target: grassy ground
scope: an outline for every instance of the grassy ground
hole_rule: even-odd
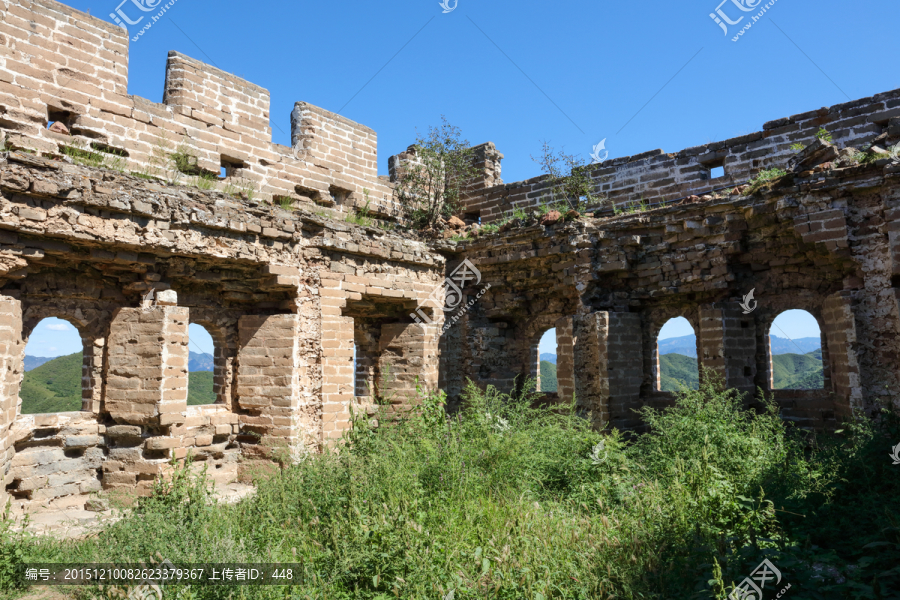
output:
[[[372,431],[361,422],[338,450],[290,462],[259,485],[257,495],[230,507],[212,504],[203,478],[181,469],[129,515],[93,538],[71,543],[29,538],[0,526],[0,588],[13,591],[12,571],[25,561],[149,562],[287,562],[303,564],[294,587],[166,587],[166,598],[427,599],[472,599],[723,598],[766,557],[779,568],[791,599],[896,598],[900,593],[900,478],[887,453],[900,439],[900,428],[887,414],[878,425],[858,420],[830,439],[795,431],[780,420],[774,407],[746,413],[737,394],[717,389],[711,379],[698,390],[682,392],[675,409],[642,412],[652,431],[631,440],[590,430],[584,418],[531,407],[531,400],[468,388],[462,413],[446,416],[440,395],[424,397],[422,406],[404,422]],[[97,598],[115,598],[114,589],[81,591]],[[768,586],[766,599],[778,592]]]

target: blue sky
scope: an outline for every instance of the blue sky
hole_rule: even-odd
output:
[[[32,332],[25,349],[25,355],[44,357],[54,357],[67,355],[82,351],[82,340],[76,328],[70,322],[53,317],[41,320]]]
[[[709,18],[720,0],[691,0],[682,3],[498,0],[490,3],[460,0],[453,11],[444,15],[437,0],[381,2],[307,2],[179,0],[131,46],[129,92],[158,102],[162,98],[166,52],[174,49],[268,88],[272,97],[271,120],[275,142],[289,145],[289,113],[298,99],[332,110],[372,128],[379,134],[379,172],[387,173],[387,157],[408,147],[419,130],[438,124],[443,113],[473,144],[492,140],[505,155],[502,172],[507,183],[540,174],[530,155],[537,155],[542,139],[586,158],[592,146],[604,138],[611,158],[658,148],[671,151],[760,130],[763,122],[899,87],[897,72],[878,59],[895,53],[897,0],[870,0],[863,11],[849,3],[825,0],[810,4],[778,0],[736,44]],[[122,0],[79,0],[66,3],[107,20]],[[729,27],[732,35],[758,11],[742,13],[730,0],[721,9],[732,20],[746,14],[740,25]],[[153,4],[159,0],[132,0],[121,6],[133,21],[141,14],[131,1]],[[732,0],[757,7],[762,0]]]

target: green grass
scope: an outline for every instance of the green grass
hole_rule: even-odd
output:
[[[540,363],[540,392],[554,392],[558,391],[557,372],[557,365],[550,362],[541,360]]]
[[[779,419],[776,406],[761,399],[761,411],[746,411],[739,393],[721,390],[710,375],[700,389],[679,394],[674,408],[640,411],[650,431],[628,442],[616,432],[602,434],[589,429],[589,420],[560,410],[531,408],[534,399],[466,388],[462,412],[448,417],[440,394],[419,398],[423,405],[398,423],[372,431],[361,420],[334,451],[299,459],[259,482],[257,495],[230,506],[212,503],[203,477],[183,468],[121,520],[88,539],[60,542],[22,535],[0,521],[0,589],[10,589],[12,572],[27,562],[160,562],[299,562],[294,587],[172,586],[165,589],[173,598],[220,599],[487,599],[677,599],[723,598],[766,557],[779,568],[793,598],[896,598],[900,589],[900,485],[886,452],[900,437],[897,420],[886,415],[878,425],[863,420],[847,425],[839,437],[801,435]],[[116,591],[81,588],[86,597],[113,598]]]
[[[20,395],[22,399],[22,414],[46,413],[82,410],[82,374],[83,354],[79,352],[52,360],[24,374]]]

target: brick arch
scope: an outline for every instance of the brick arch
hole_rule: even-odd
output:
[[[696,350],[698,357],[698,369],[700,353],[700,320],[699,313],[695,303],[691,308],[686,305],[667,305],[653,308],[645,312],[643,326],[645,331],[643,356],[645,363],[644,374],[643,393],[657,396],[664,400],[663,404],[668,404],[667,400],[671,398],[671,393],[660,391],[660,375],[658,345],[658,337],[662,329],[670,320],[681,317],[686,319],[691,326],[696,337]]]
[[[539,352],[538,348],[541,337],[549,330],[555,328],[559,319],[566,316],[558,313],[545,313],[519,323],[512,332],[513,340],[512,358],[514,365],[519,365],[516,369],[517,375],[531,377],[539,387]],[[524,382],[517,381],[517,386]]]
[[[828,390],[831,384],[830,369],[830,362],[828,356],[828,345],[825,335],[826,329],[822,314],[822,304],[824,300],[815,303],[806,298],[798,300],[786,299],[789,304],[780,308],[768,310],[761,315],[757,322],[760,326],[758,330],[758,359],[763,357],[765,369],[764,374],[766,382],[766,389],[774,391],[774,382],[773,355],[771,351],[771,336],[774,320],[783,313],[790,310],[802,310],[814,318],[819,329],[820,341],[822,352],[823,374],[823,390]]]
[[[221,404],[232,409],[233,389],[235,384],[236,362],[238,343],[237,318],[222,315],[221,311],[192,307],[190,311],[189,324],[195,324],[204,327],[213,340],[214,346],[213,356],[214,360],[214,392],[216,396],[216,404]]]
[[[68,322],[77,330],[82,341],[83,360],[82,365],[82,410],[98,415],[102,409],[104,370],[107,338],[110,324],[110,311],[79,306],[78,303],[62,301],[50,304],[23,302],[23,358],[25,348],[32,333],[39,323],[48,318],[57,318]],[[17,414],[21,414],[21,399],[18,401]]]

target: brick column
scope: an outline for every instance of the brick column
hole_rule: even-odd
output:
[[[824,336],[827,343],[830,362],[832,387],[837,401],[836,412],[847,415],[851,408],[862,408],[862,395],[856,346],[857,341],[855,320],[849,292],[843,291],[829,296],[824,303],[822,312]]]
[[[573,317],[562,317],[555,322],[557,347],[557,367],[558,395],[560,402],[565,403],[571,402],[572,397],[575,393],[574,339],[573,322]]]
[[[354,318],[322,314],[323,355],[322,416],[322,435],[325,442],[333,441],[341,437],[346,430],[350,428],[351,418],[351,403],[355,400],[353,355],[354,337]]]
[[[744,315],[740,308],[728,305],[710,304],[700,307],[699,357],[701,365],[719,375],[727,387],[751,392],[755,389],[754,382],[756,370],[756,335],[755,322],[752,315]]]
[[[579,406],[592,411],[594,427],[632,428],[639,424],[632,410],[640,406],[640,388],[643,377],[643,368],[640,315],[636,313],[598,312],[574,318],[574,343],[575,388]]]
[[[239,343],[237,358],[236,395],[235,402],[246,414],[240,415],[241,431],[253,431],[274,442],[271,438],[280,438],[283,443],[302,446],[311,451],[317,450],[320,442],[320,411],[317,362],[319,356],[311,350],[313,343],[319,345],[318,332],[308,324],[309,319],[299,314],[282,314],[265,316],[243,316],[238,321]]]
[[[6,478],[10,468],[10,462],[15,452],[10,433],[11,428],[17,416],[19,400],[18,395],[24,371],[23,367],[24,345],[22,334],[23,327],[21,305],[17,299],[0,295],[0,472],[3,476],[3,487],[0,491],[0,502],[5,503],[8,496],[5,490]]]
[[[437,324],[392,323],[383,325],[381,330],[379,366],[381,376],[379,380],[380,396],[391,399],[392,410],[406,410],[419,400],[417,393],[417,386],[424,391],[436,390],[438,382],[438,357],[439,328]],[[389,372],[389,376],[385,379],[384,374]]]
[[[188,335],[189,313],[187,308],[172,306],[155,306],[139,308],[119,308],[113,316],[110,328],[105,399],[105,409],[116,422],[136,425],[167,426],[184,422],[187,407],[188,363]]]

